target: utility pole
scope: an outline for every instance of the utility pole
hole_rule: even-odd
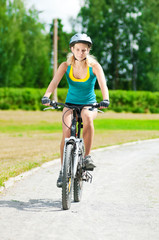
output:
[[[54,28],[53,43],[53,64],[54,62],[53,71],[53,76],[54,76],[57,70],[57,66],[58,68],[57,64],[58,54],[57,55],[58,51],[58,19],[54,19]],[[57,88],[56,88],[53,95],[53,100],[58,101],[57,94]]]

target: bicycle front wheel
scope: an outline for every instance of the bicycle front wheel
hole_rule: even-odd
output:
[[[72,170],[73,152],[73,146],[72,144],[68,144],[66,147],[64,160],[63,175],[62,193],[62,206],[64,210],[68,210],[69,209],[71,205],[72,193],[72,187],[73,183]]]

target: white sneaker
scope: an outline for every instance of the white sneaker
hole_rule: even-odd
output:
[[[93,162],[93,161],[90,155],[88,155],[84,158],[83,165],[83,166],[86,170],[93,171],[96,166],[95,165]]]

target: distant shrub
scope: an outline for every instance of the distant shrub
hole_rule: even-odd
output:
[[[109,109],[113,110],[114,111],[121,111],[139,113],[148,113],[146,112],[155,113],[159,113],[159,92],[138,91],[131,91],[113,90],[115,91],[110,91],[110,105]]]
[[[137,91],[114,90],[109,90],[110,98],[110,105],[108,110],[112,110],[116,112],[121,112],[146,113],[148,112],[153,113],[159,113],[159,92]],[[16,110],[16,109],[31,110],[41,110],[45,107],[41,103],[41,99],[47,89],[19,88],[0,88],[0,109],[5,110],[11,109]],[[57,89],[58,99],[59,102],[65,102],[66,97],[68,89],[62,88]],[[103,98],[100,90],[95,90],[97,102],[100,102]],[[79,93],[79,99],[80,97],[80,91]]]

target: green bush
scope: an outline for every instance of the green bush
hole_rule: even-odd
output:
[[[138,91],[125,91],[117,90],[115,91],[110,91],[110,105],[109,109],[112,109],[110,110],[121,112],[121,111],[139,113],[148,113],[146,112],[154,113],[158,113],[159,111],[159,92]]]
[[[122,112],[145,113],[149,112],[152,113],[159,113],[159,92],[137,91],[112,90],[110,90],[110,105],[108,109],[118,112]],[[41,110],[45,107],[41,103],[41,99],[47,89],[17,88],[0,88],[0,109],[5,110],[12,109],[17,110],[15,109],[32,110]],[[58,102],[64,102],[66,98],[67,92],[68,90],[64,88],[59,88],[57,92],[58,96]],[[102,99],[102,95],[100,90],[95,90],[97,102],[100,102]],[[80,99],[80,92],[79,97]]]

